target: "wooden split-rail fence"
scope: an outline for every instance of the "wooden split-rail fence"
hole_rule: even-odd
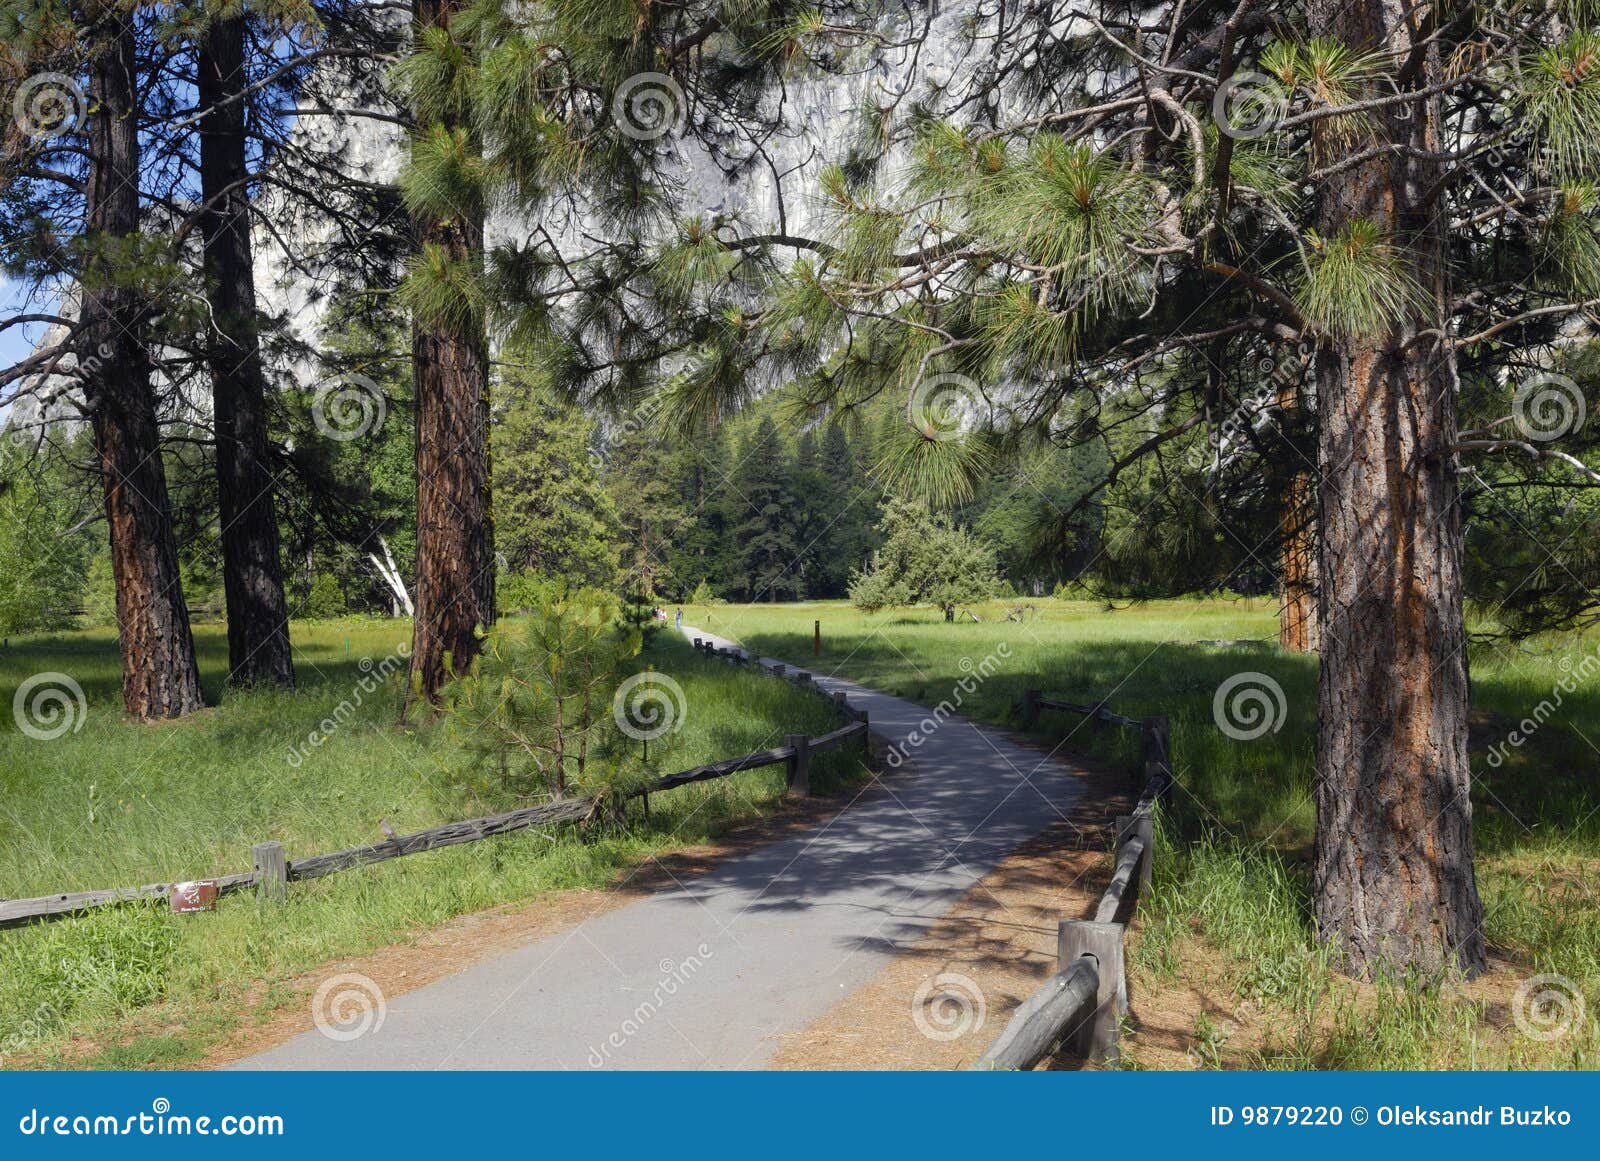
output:
[[[1140,733],[1143,752],[1139,780],[1143,791],[1132,814],[1116,818],[1114,874],[1091,919],[1062,919],[1058,926],[1057,971],[1019,1007],[1005,1028],[973,1065],[973,1069],[1030,1069],[1059,1050],[1089,1060],[1114,1064],[1119,1058],[1118,1035],[1128,1004],[1125,946],[1126,925],[1141,891],[1149,886],[1153,862],[1154,821],[1157,804],[1174,783],[1170,757],[1170,723],[1166,717],[1135,719],[1110,712],[1103,700],[1087,706],[1045,698],[1036,690],[1027,690],[1020,708],[1024,725],[1035,725],[1042,708],[1074,713]]]
[[[219,896],[254,888],[262,899],[279,903],[286,899],[288,884],[372,864],[532,828],[591,821],[607,809],[620,805],[615,798],[591,796],[562,799],[506,813],[449,823],[409,834],[396,834],[384,823],[384,842],[290,860],[280,842],[264,842],[252,846],[253,870],[213,877]],[[810,760],[813,755],[840,747],[857,737],[863,739],[871,761],[867,711],[851,706],[844,693],[836,693],[833,699],[848,723],[816,738],[803,734],[786,735],[784,745],[661,776],[626,793],[623,801],[697,782],[723,778],[745,771],[785,763],[787,792],[796,797],[810,796]],[[171,898],[177,881],[0,901],[0,929],[110,905]],[[749,655],[737,650],[716,650],[696,639],[695,648],[735,664],[749,664]],[[766,671],[788,678],[803,687],[812,685],[810,673],[787,674],[784,665],[766,665]]]

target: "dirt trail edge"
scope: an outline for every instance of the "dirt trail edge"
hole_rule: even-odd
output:
[[[385,1005],[381,1025],[350,1041],[310,1032],[232,1066],[244,1069],[621,1068],[761,1068],[769,1065],[784,1036],[818,1018],[915,942],[1006,854],[1066,815],[1084,790],[1078,767],[1015,744],[1001,732],[953,716],[932,728],[927,707],[817,674],[822,690],[846,692],[884,742],[901,745],[914,730],[925,736],[920,745],[904,747],[912,762],[889,783],[875,782],[851,807],[811,829],[720,862],[703,875],[395,998]],[[731,646],[712,634],[685,626],[684,634]]]

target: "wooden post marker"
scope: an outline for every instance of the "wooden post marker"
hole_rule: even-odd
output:
[[[809,760],[810,738],[805,734],[792,734],[785,737],[785,746],[793,748],[794,754],[788,759],[787,778],[787,786],[790,792],[800,797],[810,797],[809,770]]]
[[[252,850],[253,865],[257,878],[257,894],[259,900],[282,904],[286,901],[288,880],[287,875],[288,866],[284,849],[280,842],[270,841],[253,845]]]
[[[814,620],[813,653],[813,657],[820,657],[821,640],[820,633],[820,620]]]
[[[1137,838],[1144,843],[1136,879],[1141,897],[1146,893],[1151,881],[1153,866],[1153,818],[1147,813],[1141,812],[1133,815],[1119,816],[1116,821],[1117,836],[1115,849],[1119,852],[1126,841]]]
[[[1141,720],[1141,731],[1143,750],[1143,786],[1158,786],[1163,792],[1172,776],[1169,757],[1170,749],[1170,722],[1167,716],[1152,716]]]
[[[1031,729],[1037,725],[1040,708],[1039,703],[1042,692],[1036,689],[1028,689],[1024,691],[1022,705],[1022,724],[1024,728]]]
[[[1118,923],[1098,923],[1082,920],[1062,920],[1059,927],[1058,942],[1059,969],[1064,970],[1086,953],[1097,959],[1099,984],[1095,1007],[1066,1037],[1064,1043],[1069,1051],[1086,1059],[1114,1063],[1119,1060],[1118,1029],[1120,1018],[1127,1009],[1127,997],[1123,945],[1125,925]]]

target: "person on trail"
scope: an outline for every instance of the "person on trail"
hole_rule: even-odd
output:
[[[683,611],[681,607],[676,609],[675,618],[675,628],[681,631],[683,625]]]

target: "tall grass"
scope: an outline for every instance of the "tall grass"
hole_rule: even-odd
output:
[[[184,721],[146,727],[121,720],[114,639],[96,632],[11,642],[0,658],[0,898],[201,877],[249,869],[251,844],[277,838],[291,859],[378,840],[382,820],[401,833],[505,807],[472,797],[445,774],[468,757],[451,745],[447,728],[422,720],[399,723],[400,673],[368,694],[361,686],[409,636],[408,622],[353,621],[294,627],[300,686],[294,693],[222,691],[226,645],[218,629],[197,629],[208,694],[221,703]],[[285,981],[327,959],[356,955],[467,913],[558,889],[607,885],[648,858],[713,838],[731,825],[773,813],[784,789],[781,765],[652,796],[648,823],[635,803],[626,833],[524,832],[292,885],[287,906],[261,909],[248,895],[228,897],[216,913],[174,917],[158,906],[115,907],[29,928],[0,931],[0,1055],[35,1063],[82,1063],[126,1067],[193,1060],[248,1015],[236,998],[250,990],[272,999]],[[668,772],[778,744],[786,732],[822,733],[839,724],[830,702],[765,675],[706,661],[675,636],[662,635],[638,662],[671,673],[685,692],[681,729],[651,743],[651,762]],[[9,707],[18,684],[44,670],[68,673],[83,687],[88,705],[81,729],[49,742],[18,731]],[[860,775],[858,755],[845,749],[816,757],[812,784],[821,791]],[[176,1008],[185,1012],[181,1031],[139,1038],[127,1032]],[[75,1033],[103,1046],[82,1061],[66,1050]]]

